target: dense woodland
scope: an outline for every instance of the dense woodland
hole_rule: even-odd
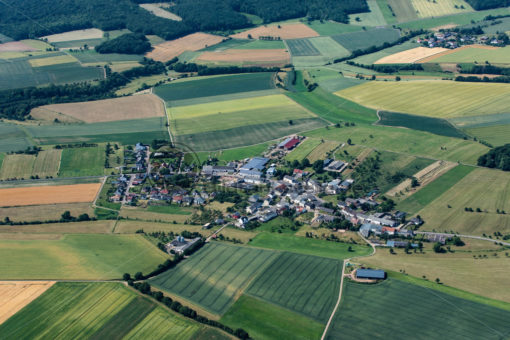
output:
[[[510,0],[466,0],[466,2],[470,4],[475,10],[482,10],[495,8],[502,7],[510,6]]]
[[[482,156],[478,159],[478,165],[491,168],[497,168],[506,171],[510,171],[510,143],[502,146],[495,148],[491,150],[486,154]]]
[[[144,54],[152,49],[151,45],[147,38],[143,34],[137,33],[129,33],[120,36],[114,39],[106,41],[95,47],[95,50],[99,53],[110,53],[133,54]]]

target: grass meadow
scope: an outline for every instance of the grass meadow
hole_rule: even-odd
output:
[[[307,155],[308,160],[312,163],[313,163],[318,160],[322,160],[326,158],[328,158],[328,154],[329,154],[334,150],[340,146],[340,143],[335,141],[326,141],[324,142],[319,145],[311,152]]]
[[[246,292],[251,295],[309,317],[324,324],[330,315],[337,298],[342,271],[342,262],[337,260],[284,252],[254,280]]]
[[[446,0],[438,1],[434,2],[425,0],[412,0],[412,5],[415,9],[417,13],[420,18],[436,17],[454,14],[463,14],[474,11],[473,9],[466,1],[460,0]]]
[[[368,26],[385,26],[387,23],[381,9],[380,9],[377,0],[366,0],[369,7],[370,12],[366,13],[362,13],[354,14],[349,15],[349,22],[351,25]]]
[[[311,255],[333,259],[342,260],[349,257],[367,255],[371,253],[371,248],[364,246],[337,242],[333,242],[296,236],[272,233],[262,232],[257,235],[249,244],[252,246],[270,249],[292,252],[307,255]],[[349,247],[351,247],[352,251],[348,251]]]
[[[28,147],[33,145],[29,138],[22,128],[18,125],[0,122],[0,152],[5,152],[25,150]]]
[[[459,50],[452,53],[440,56],[432,60],[433,62],[442,63],[484,63],[487,61],[492,64],[510,64],[510,47],[504,47],[502,48],[494,49],[472,48],[468,48]]]
[[[220,243],[212,243],[205,246],[191,257],[174,268],[167,271],[150,280],[151,285],[190,301],[214,314],[221,315],[231,306],[235,298],[244,290],[246,286],[257,274],[261,270],[274,260],[276,253],[260,249],[234,246]]]
[[[303,141],[292,151],[285,156],[285,160],[290,161],[296,160],[300,161],[307,157],[315,148],[321,144],[321,140],[317,139],[308,138]]]
[[[62,177],[69,177],[92,176],[101,175],[104,173],[105,153],[105,144],[96,147],[78,148],[67,148],[62,150],[62,157],[60,165],[59,176]]]
[[[361,31],[361,27],[357,26],[340,23],[333,21],[322,21],[314,20],[316,21],[307,22],[307,25],[322,36],[329,36],[358,31]]]
[[[359,86],[346,89],[335,93],[340,96],[363,105],[376,109],[442,118],[450,118],[474,115],[491,114],[504,112],[510,103],[510,88],[505,84],[497,84],[469,83],[438,81],[414,81],[412,82],[370,82]],[[423,93],[427,93],[427,100],[423,100]],[[458,98],[464,98],[460,102]]]
[[[499,146],[510,143],[510,123],[505,125],[499,125],[466,129],[465,131],[469,134],[476,137],[480,140],[488,142],[495,146]]]
[[[1,278],[6,279],[119,279],[124,273],[128,272],[133,274],[138,271],[147,273],[155,269],[157,265],[165,261],[167,256],[140,235],[75,234],[71,235],[40,234],[32,239],[22,240],[0,240],[0,255],[4,260],[0,265]]]
[[[237,160],[241,160],[252,157],[261,155],[269,147],[270,143],[262,143],[245,147],[230,149],[214,152],[202,152],[196,153],[201,163],[211,158],[216,158],[220,161],[226,163],[230,161]]]
[[[382,50],[377,52],[360,56],[353,60],[357,63],[368,65],[373,64],[380,59],[384,57],[415,48],[421,46],[415,42],[409,41]]]
[[[242,295],[230,309],[223,316],[220,321],[232,328],[243,328],[255,339],[265,339],[269,340],[274,339],[289,339],[304,340],[319,339],[324,326],[320,323],[303,315],[281,307],[269,302],[247,295]]]
[[[510,316],[510,312],[453,296],[434,290],[390,278],[382,283],[371,285],[347,282],[344,288],[342,301],[326,338],[333,339],[346,337],[375,338],[383,339],[394,336],[396,329],[402,338],[419,336],[424,338],[437,337],[438,328],[442,337],[450,339],[480,338],[489,339],[499,339],[510,332],[510,326],[506,321]],[[391,311],[391,317],[388,317],[388,311]],[[408,317],[413,314],[413,318]]]
[[[400,38],[400,31],[396,29],[388,28],[380,28],[364,31],[354,32],[331,36],[335,41],[351,52],[357,50],[362,50],[368,48],[372,46],[381,46],[386,42],[390,43],[395,41]]]

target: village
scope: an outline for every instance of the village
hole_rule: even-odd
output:
[[[494,46],[499,47],[503,47],[509,44],[510,40],[507,34],[503,33],[493,36],[484,35],[482,29],[478,30],[474,27],[470,33],[464,33],[457,30],[441,30],[437,32],[416,40],[417,43],[421,44],[425,47],[433,48],[438,47],[453,49],[463,46],[476,44]]]

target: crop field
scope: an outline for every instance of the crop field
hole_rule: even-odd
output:
[[[410,214],[415,214],[439,197],[458,182],[470,173],[474,168],[469,166],[459,165],[450,170],[420,190],[398,204],[398,209],[409,213]]]
[[[284,42],[280,40],[241,40],[233,39],[228,41],[233,43],[231,49],[286,49]],[[244,41],[244,43],[240,44],[238,43]]]
[[[16,226],[0,226],[0,239],[5,240],[18,240],[22,241],[35,240],[59,240],[62,234],[110,234],[115,222],[115,220],[100,220],[96,221],[77,222],[61,223],[27,224]],[[35,211],[41,212],[41,216],[30,212],[27,216],[33,215],[32,221],[39,221],[43,220],[44,216],[55,217],[56,220],[60,219],[62,214],[65,210],[58,210],[61,214],[57,214],[57,209],[50,205],[50,212],[42,211],[42,206],[33,206]],[[71,209],[76,208],[76,204],[73,206],[67,205],[72,216],[80,216],[76,213],[87,213],[87,210],[79,211]],[[11,212],[15,209],[21,210],[27,207],[15,207],[17,208],[6,208],[7,212]],[[21,221],[30,221],[30,218],[22,216]],[[95,210],[92,210],[88,216],[93,216]],[[66,205],[57,205],[65,208]]]
[[[139,119],[164,116],[165,111],[162,102],[157,96],[150,94],[140,95],[86,102],[45,105],[32,110],[31,115],[34,119],[46,121],[54,121],[54,119],[64,122],[76,122],[78,121],[90,123]]]
[[[442,16],[453,14],[467,13],[473,11],[473,9],[466,1],[460,0],[440,0],[435,2],[424,0],[411,0],[412,4],[416,11],[417,15],[421,18],[433,17]]]
[[[156,16],[176,21],[182,21],[182,18],[181,18],[177,15],[166,10],[170,7],[170,5],[162,3],[158,4],[159,3],[148,3],[144,4],[139,4],[139,6],[149,11]]]
[[[56,177],[59,169],[61,154],[61,150],[53,149],[40,151],[37,156],[33,155],[19,154],[14,154],[6,155],[1,165],[0,172],[0,179],[23,178],[27,179],[33,176],[38,176],[42,178],[50,176]]]
[[[422,131],[379,126],[366,126],[358,125],[353,127],[321,129],[305,133],[306,136],[336,141],[345,142],[350,138],[353,144],[381,150],[439,159],[448,160],[455,162],[459,161],[471,164],[476,164],[479,157],[484,154],[489,150],[486,146],[476,142],[460,139],[435,135]]]
[[[274,25],[276,24],[271,25],[261,26],[238,33],[231,36],[232,38],[243,39],[250,39],[249,35],[254,39],[259,39],[259,37],[266,37],[268,36],[276,38],[280,38],[281,40],[294,39],[304,38],[317,36],[320,35],[308,26],[302,23],[286,23],[288,24]]]
[[[66,32],[64,33],[56,34],[43,37],[41,38],[47,39],[49,43],[60,42],[71,41],[75,40],[94,39],[98,39],[103,38],[104,32],[99,29],[93,28],[91,29],[86,29]]]
[[[307,25],[319,34],[319,35],[324,36],[338,35],[339,34],[357,31],[360,31],[362,28],[358,26],[340,23],[333,21],[324,21],[314,20],[316,21],[307,22]]]
[[[20,41],[11,41],[13,42],[9,42],[1,44],[0,45],[0,52],[23,52],[36,51],[38,50]]]
[[[368,65],[373,64],[377,61],[384,58],[404,51],[411,50],[421,46],[415,42],[408,41],[401,44],[396,45],[380,51],[358,57],[352,60],[358,63]]]
[[[0,308],[0,325],[47,290],[56,282],[52,281],[39,281],[35,282],[27,281],[0,281],[0,295],[1,299]]]
[[[313,256],[309,256],[292,253],[284,252],[256,278],[247,290],[247,294],[263,299],[312,318],[320,322],[326,322],[333,308],[337,297],[342,271],[342,261]]]
[[[155,45],[153,50],[145,55],[155,60],[164,62],[172,59],[187,51],[197,51],[209,46],[217,44],[223,41],[224,37],[203,33],[194,33],[178,39],[170,41],[167,41],[159,45]]]
[[[70,63],[74,63],[78,61],[70,55],[59,55],[57,56],[49,56],[45,58],[39,58],[29,59],[29,62],[32,67],[38,67],[54,65]]]
[[[63,204],[49,204],[34,206],[23,206],[6,208],[2,208],[0,212],[0,218],[2,221],[6,217],[13,221],[33,221],[56,220],[60,219],[62,214],[66,211],[70,211],[72,216],[79,216],[80,214],[87,213],[91,216],[93,216],[93,209],[91,208],[89,203],[67,203]]]
[[[140,271],[144,273],[148,273],[155,269],[169,257],[167,256],[141,235],[81,234],[69,234],[65,235],[37,234],[33,237],[29,234],[24,234],[21,239],[0,239],[0,254],[4,260],[0,265],[2,278],[9,279],[120,279],[125,272],[134,273]]]
[[[171,127],[176,135],[184,135],[212,131],[230,129],[243,126],[269,123],[274,122],[285,121],[290,125],[289,121],[296,119],[309,118],[314,118],[315,116],[282,94],[269,96],[249,98],[227,101],[170,108],[168,111],[171,119]]]
[[[349,22],[351,25],[368,26],[384,26],[387,24],[382,12],[376,0],[366,0],[369,7],[370,12],[366,13],[361,13],[353,14],[349,15]]]
[[[395,41],[400,38],[400,31],[396,29],[386,28],[380,28],[364,31],[347,33],[339,35],[331,36],[335,41],[351,52],[356,50],[368,48],[372,46],[381,46],[386,42],[390,43]]]
[[[167,271],[150,280],[151,285],[163,290],[187,299],[213,313],[220,315],[226,312],[236,297],[244,290],[246,285],[264,268],[272,262],[277,254],[273,252],[259,249],[235,246],[218,243],[212,243],[205,246],[191,257],[174,268]]]
[[[300,161],[306,158],[315,148],[321,144],[321,141],[318,139],[314,139],[308,138],[302,142],[291,152],[285,156],[285,160],[290,161],[296,160]]]
[[[417,47],[412,49],[396,53],[382,58],[374,62],[374,64],[399,64],[414,63],[420,61],[420,60],[448,50],[444,48],[433,48],[421,47]]]
[[[380,119],[377,123],[378,125],[402,127],[428,132],[439,135],[451,137],[463,138],[466,135],[460,130],[459,130],[445,119],[411,115],[391,112],[383,111],[379,112]]]
[[[311,255],[341,260],[349,257],[356,256],[367,255],[371,253],[371,248],[365,246],[342,243],[332,242],[308,238],[288,235],[263,232],[258,234],[256,238],[251,241],[250,245],[258,247],[285,251],[307,255]],[[352,247],[352,252],[348,251],[349,246]]]
[[[245,66],[283,66],[289,63],[290,59],[290,56],[286,49],[230,49],[219,52],[205,52],[196,58],[195,61],[208,64],[227,65],[231,64]]]
[[[253,74],[248,74],[224,76],[205,78],[195,80],[181,81],[156,87],[154,92],[166,102],[171,102],[175,101],[231,94],[242,92],[246,92],[267,90],[275,88],[272,73],[255,73]]]
[[[58,175],[61,177],[71,177],[92,176],[101,175],[104,173],[105,153],[105,145],[100,145],[96,147],[78,148],[67,148],[62,150],[62,156]]]
[[[320,87],[328,92],[334,92],[339,91],[346,88],[354,86],[359,85],[366,81],[355,78],[351,78],[342,76],[339,72],[329,69],[321,68],[316,69],[310,69],[306,71],[316,83],[317,82],[320,86]]]
[[[411,82],[370,82],[359,86],[346,89],[335,93],[340,96],[366,106],[387,111],[400,112],[442,118],[448,118],[504,112],[510,104],[510,87],[505,84],[485,83],[487,84],[437,81],[415,81]],[[427,100],[422,100],[423,93],[427,93]],[[457,99],[461,97],[465,99],[461,101]]]
[[[312,163],[316,162],[315,161],[327,158],[328,154],[334,150],[338,147],[339,147],[340,143],[335,141],[324,141],[326,142],[322,143],[315,148],[312,152],[307,155],[308,160]]]
[[[162,81],[164,82],[169,80],[169,77],[163,74],[164,75],[156,75],[152,76],[140,77],[131,81],[125,86],[121,87],[120,89],[116,91],[116,95],[120,96],[132,94],[136,92],[141,88],[144,83],[150,86],[153,86]],[[124,63],[117,65],[125,65]]]
[[[485,127],[510,124],[510,113],[496,113],[498,114],[486,115],[475,116],[452,118],[448,120],[448,121],[456,126],[461,129],[469,129]]]
[[[76,124],[64,125],[60,124],[35,126],[26,126],[26,130],[40,145],[89,142],[95,143],[108,142],[118,142],[124,144],[134,144],[138,142],[150,143],[153,139],[168,139],[168,133],[166,129],[166,119],[163,117],[131,120],[126,120],[111,122],[106,122],[83,124]]]
[[[295,39],[291,40],[287,40],[286,43],[289,48],[290,52],[293,57],[296,56],[319,56],[320,52],[313,46],[310,40],[311,39]]]
[[[483,140],[488,142],[495,146],[498,146],[510,143],[510,125],[509,124],[505,125],[499,125],[482,127],[466,129],[465,131],[472,136],[476,136],[479,140]]]
[[[270,143],[263,143],[254,145],[251,146],[231,149],[214,152],[203,152],[197,154],[201,163],[211,158],[217,158],[218,160],[226,163],[230,161],[237,160],[242,160],[251,157],[260,156],[265,151],[266,151]]]
[[[82,50],[80,51],[69,51],[68,53],[77,59],[82,63],[87,64],[103,64],[112,62],[137,62],[142,60],[143,55],[138,55],[118,54],[114,53],[102,54],[95,52],[95,50]]]
[[[99,45],[104,41],[107,39],[103,38],[97,38],[95,39],[89,39],[77,40],[60,42],[52,43],[55,47],[61,50],[74,49],[79,50],[85,48],[85,44],[89,49]]]
[[[418,18],[415,8],[413,6],[411,1],[407,0],[387,0],[388,4],[397,17],[398,22],[404,22],[414,20]]]
[[[186,230],[186,231],[203,233],[204,231],[201,226],[195,226],[183,223],[190,216],[182,215],[159,214],[141,210],[121,209],[121,216],[133,218],[137,218],[140,220],[123,221],[119,221],[115,229],[115,233],[126,234],[134,234],[137,230],[142,229],[146,232],[162,231],[180,233]],[[177,224],[172,224],[173,220],[176,220]],[[164,219],[168,216],[168,220]],[[159,222],[152,222],[155,220]]]
[[[317,37],[309,40],[312,44],[320,53],[324,57],[333,59],[338,58],[344,57],[349,55],[349,51],[339,44],[334,40],[330,37]]]
[[[68,203],[91,202],[95,197],[100,187],[100,183],[92,183],[90,184],[60,185],[54,186],[38,186],[32,187],[10,188],[0,189],[0,206],[5,207],[16,206],[48,204],[63,203]]]
[[[223,323],[234,329],[239,327],[244,329],[255,339],[291,339],[302,340],[319,339],[324,326],[320,323],[303,315],[248,295],[242,295],[236,302],[220,320]]]
[[[484,233],[491,234],[497,230],[507,235],[510,231],[510,214],[498,214],[497,210],[510,211],[510,174],[501,171],[485,169],[475,169],[423,209],[418,212],[427,223],[421,229],[449,230],[453,230],[462,234],[480,235]],[[464,207],[470,207],[474,209],[480,208],[481,212],[466,212]]]
[[[489,21],[485,22],[489,24],[489,26],[488,27],[484,27],[483,30],[485,34],[497,34],[500,32],[506,32],[510,31],[510,20],[507,18],[503,18],[491,21]]]
[[[345,337],[376,338],[383,339],[394,336],[396,328],[402,338],[413,337],[417,334],[424,338],[437,337],[437,330],[441,329],[441,336],[450,339],[463,339],[470,337],[489,339],[499,339],[502,335],[510,333],[510,327],[506,321],[510,316],[510,312],[483,304],[474,302],[420,286],[393,279],[389,279],[379,284],[370,285],[347,282],[344,288],[343,297],[331,328],[326,339],[336,339]],[[392,318],[387,316],[388,311],[392,312]],[[416,316],[410,319],[409,315]],[[407,321],[402,324],[403,319]]]
[[[484,63],[487,61],[492,64],[510,64],[510,47],[496,48],[469,46],[470,47],[456,49],[444,54],[434,56],[429,59],[426,59],[426,62],[449,63]]]

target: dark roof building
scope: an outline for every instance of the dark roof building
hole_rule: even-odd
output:
[[[356,271],[356,278],[365,279],[385,279],[386,275],[385,271],[381,270],[365,269],[359,269],[357,270]]]

